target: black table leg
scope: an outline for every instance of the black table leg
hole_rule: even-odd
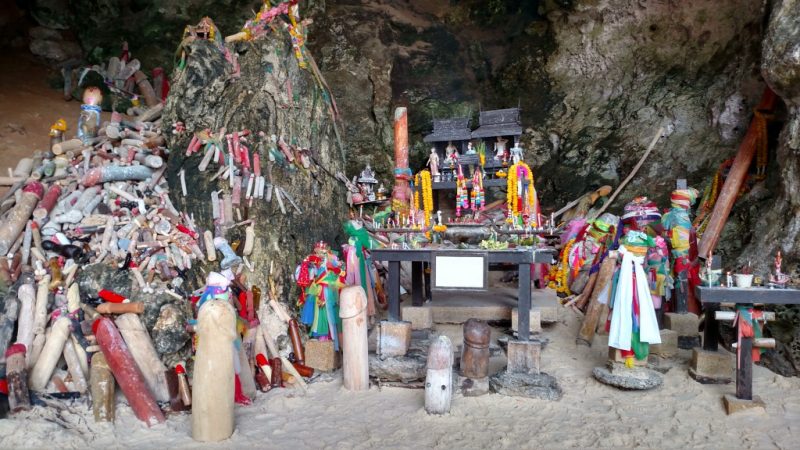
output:
[[[519,264],[518,268],[519,272],[518,281],[519,279],[518,296],[518,336],[520,341],[528,341],[530,337],[530,320],[531,298],[531,292],[530,288],[531,276],[530,272],[531,268],[530,264]]]
[[[719,305],[715,303],[707,303],[704,307],[705,314],[703,344],[703,349],[707,351],[718,351],[719,334],[718,325],[715,316],[715,312],[719,309]]]
[[[423,295],[423,270],[421,261],[415,261],[411,263],[412,269],[412,302],[413,306],[422,306],[424,302]]]
[[[423,262],[424,284],[425,286],[424,291],[426,300],[431,299],[431,267],[429,262]]]
[[[740,344],[741,347],[738,352],[739,356],[737,360],[736,381],[736,398],[744,400],[752,400],[752,346],[753,342],[751,337],[742,337]]]
[[[388,313],[390,321],[397,321],[401,320],[400,305],[400,261],[389,261],[388,285],[389,307]]]

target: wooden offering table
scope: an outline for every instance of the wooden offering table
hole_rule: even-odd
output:
[[[703,344],[703,350],[710,351],[717,351],[719,340],[716,320],[732,320],[734,312],[719,311],[721,304],[732,304],[752,310],[753,305],[772,304],[800,304],[800,289],[739,288],[709,287],[699,286],[697,290],[697,296],[703,305],[705,312],[705,326]],[[740,340],[741,348],[737,348],[736,381],[736,392],[735,397],[728,395],[723,398],[728,414],[747,408],[764,406],[762,401],[752,393],[752,347],[774,347],[774,340],[770,339],[748,337],[742,336]],[[764,321],[774,319],[774,313],[767,312],[762,315]]]
[[[372,259],[378,261],[387,261],[389,265],[388,283],[389,321],[399,321],[401,316],[400,303],[400,262],[411,261],[412,271],[412,301],[414,306],[421,306],[424,300],[423,293],[429,288],[435,290],[488,290],[488,270],[503,270],[501,264],[512,264],[518,266],[519,276],[518,300],[519,318],[519,339],[525,341],[530,338],[531,280],[530,272],[532,263],[551,263],[555,250],[551,248],[520,248],[498,250],[425,248],[408,250],[398,249],[372,249]],[[431,277],[424,276],[423,264],[431,266]]]

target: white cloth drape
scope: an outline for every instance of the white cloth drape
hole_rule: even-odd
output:
[[[646,276],[642,265],[644,261],[644,257],[638,257],[626,250],[624,246],[620,246],[619,251],[622,256],[619,279],[612,305],[612,313],[608,346],[623,350],[630,350],[633,327],[633,289],[636,289],[639,302],[640,341],[655,344],[661,343],[659,329],[651,296]],[[635,270],[636,276],[636,285],[633,284],[633,274]]]

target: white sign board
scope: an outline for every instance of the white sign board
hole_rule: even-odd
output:
[[[433,265],[434,271],[434,276],[433,289],[453,289],[482,290],[486,289],[486,275],[487,265],[485,256],[475,255],[453,256],[439,255],[435,255],[435,260]]]

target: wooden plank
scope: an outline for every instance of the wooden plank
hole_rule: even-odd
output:
[[[796,289],[742,288],[706,287],[701,285],[697,290],[698,297],[703,304],[714,303],[771,304],[800,304],[800,290]]]
[[[756,151],[756,142],[759,136],[758,127],[752,122],[740,146],[720,192],[699,245],[699,254],[704,257],[713,252],[729,215],[737,198],[742,185],[745,181],[750,166]],[[776,96],[769,87],[766,87],[757,110],[762,111],[772,111],[776,101]]]

